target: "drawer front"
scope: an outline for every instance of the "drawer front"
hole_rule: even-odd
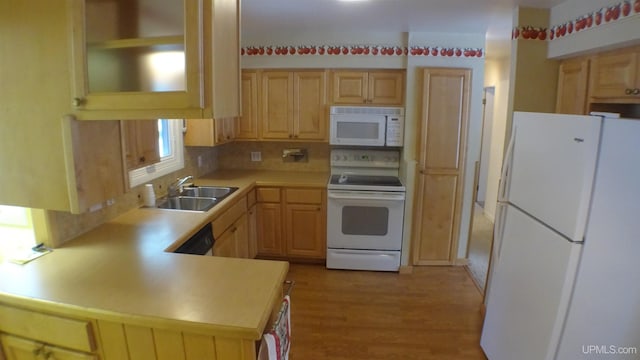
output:
[[[216,239],[222,235],[226,229],[230,227],[242,214],[246,212],[246,208],[247,202],[246,197],[242,197],[233,205],[221,215],[215,219],[212,223],[214,236]]]
[[[4,332],[45,343],[82,351],[91,352],[96,349],[96,345],[90,321],[70,319],[26,310],[3,305],[0,305],[0,332]]]
[[[258,188],[257,191],[257,200],[258,202],[262,202],[279,203],[280,201],[280,189],[278,188]]]
[[[322,204],[324,196],[324,192],[323,189],[286,189],[286,203],[311,204]]]
[[[253,189],[248,193],[247,198],[247,208],[250,208],[257,202],[256,191],[257,190]]]

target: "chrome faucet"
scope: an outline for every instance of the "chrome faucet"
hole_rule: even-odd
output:
[[[169,185],[168,192],[168,196],[179,196],[182,192],[182,188],[184,183],[185,183],[189,180],[193,179],[193,176],[189,175],[182,178],[178,178],[177,181]]]

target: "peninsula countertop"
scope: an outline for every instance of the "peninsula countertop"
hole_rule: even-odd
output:
[[[188,255],[165,252],[186,240],[202,226],[222,213],[255,186],[325,187],[329,173],[228,170],[221,170],[195,180],[196,185],[214,185],[235,186],[240,189],[205,213],[143,208],[133,209],[66,243],[52,252],[24,265],[5,262],[0,265],[0,302],[11,305],[31,307],[73,315],[103,319],[128,319],[139,324],[188,327],[210,335],[222,334],[244,338],[259,339],[266,324],[288,270],[288,262]]]

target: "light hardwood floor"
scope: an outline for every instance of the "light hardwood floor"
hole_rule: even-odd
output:
[[[291,264],[288,278],[297,281],[292,293],[292,337],[291,360],[309,359],[356,360],[360,359],[377,360],[405,359],[472,360],[486,360],[479,343],[482,321],[480,311],[481,295],[463,267],[416,267],[412,274],[402,275],[394,273],[330,270],[321,265]]]

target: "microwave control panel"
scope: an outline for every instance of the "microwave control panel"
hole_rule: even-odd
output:
[[[386,123],[386,134],[385,145],[391,147],[403,147],[404,131],[404,118],[401,116],[392,116],[388,115]]]

